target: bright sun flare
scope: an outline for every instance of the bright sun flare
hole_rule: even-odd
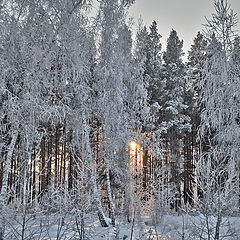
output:
[[[130,157],[131,165],[134,166],[138,166],[142,167],[143,163],[143,149],[140,145],[133,141],[131,141],[129,145],[130,145]]]
[[[137,143],[133,141],[131,142],[130,143],[130,150],[134,151],[136,149],[137,145]]]

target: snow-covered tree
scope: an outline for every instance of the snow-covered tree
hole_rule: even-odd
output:
[[[134,114],[136,116],[132,118],[133,122],[132,124],[133,128],[137,130],[138,134],[146,128],[149,118],[149,114],[148,93],[147,88],[149,84],[146,78],[145,70],[146,62],[146,38],[148,35],[146,27],[142,28],[140,25],[137,34],[137,39],[135,45],[134,51],[133,69],[132,78],[130,82],[128,97],[129,95],[129,102],[131,110]]]
[[[200,86],[200,99],[201,121],[199,130],[200,150],[200,159],[197,165],[197,181],[199,193],[199,198],[197,202],[200,212],[204,215],[206,225],[204,226],[207,230],[208,234],[208,238],[220,239],[221,235],[221,229],[225,227],[223,217],[238,210],[239,200],[239,158],[237,152],[239,145],[235,137],[239,137],[238,117],[239,111],[239,91],[238,87],[239,83],[238,62],[238,44],[237,38],[233,45],[234,29],[236,22],[236,16],[230,8],[228,1],[220,1],[215,1],[215,7],[216,13],[212,14],[212,19],[207,21],[206,25],[208,33],[211,33],[211,40],[207,48],[206,59],[201,73]],[[214,218],[214,231],[210,229],[210,219]]]
[[[213,33],[215,34],[216,38],[222,45],[224,50],[228,52],[231,51],[232,47],[232,42],[236,36],[236,32],[234,28],[236,27],[237,23],[237,15],[234,13],[228,0],[214,0],[214,3],[215,13],[212,13],[212,18],[210,19],[206,19],[207,23],[203,25],[206,27],[206,36],[210,38]]]
[[[166,130],[164,134],[165,138],[165,149],[169,149],[169,154],[171,169],[171,178],[170,180],[176,188],[175,193],[176,198],[175,205],[176,210],[180,206],[181,184],[181,172],[182,164],[182,160],[181,151],[183,146],[182,141],[186,131],[190,131],[189,116],[185,115],[185,111],[188,106],[184,102],[184,97],[186,77],[186,71],[185,66],[182,60],[183,53],[182,49],[183,45],[183,41],[180,41],[175,30],[172,29],[169,37],[167,43],[167,48],[163,55],[164,64],[163,65],[163,80],[166,81],[166,85],[164,89],[164,95],[160,98],[162,98],[161,115],[160,117],[161,121],[161,127]]]
[[[146,59],[145,74],[147,75],[148,79],[148,91],[150,104],[155,104],[159,102],[159,97],[161,89],[161,84],[160,77],[162,64],[161,57],[161,45],[160,40],[161,36],[158,32],[156,20],[155,22],[154,20],[149,28],[149,32],[147,36],[146,37]]]
[[[207,42],[204,37],[199,31],[197,35],[194,39],[193,43],[189,52],[188,51],[187,74],[187,79],[185,87],[184,102],[188,107],[185,112],[189,116],[191,120],[191,131],[186,133],[186,135],[184,138],[184,171],[183,175],[184,179],[184,189],[183,191],[185,204],[186,202],[193,203],[194,193],[195,179],[194,175],[195,169],[195,164],[197,160],[198,156],[199,145],[196,140],[197,138],[197,133],[200,122],[200,108],[198,107],[199,97],[199,86],[200,80],[202,76],[202,70],[206,57],[206,50]]]
[[[130,92],[131,88],[136,83],[131,83],[132,78],[131,74],[132,70],[131,43],[131,34],[125,22],[125,5],[119,1],[107,0],[100,3],[99,21],[102,23],[99,29],[100,35],[99,56],[95,70],[95,78],[93,86],[96,93],[95,106],[97,117],[100,122],[102,133],[102,140],[100,148],[100,157],[103,161],[100,167],[104,169],[104,173],[108,199],[111,222],[115,226],[115,204],[113,200],[114,195],[113,188],[114,183],[112,181],[117,169],[120,171],[120,166],[129,166],[125,161],[129,160],[126,154],[126,145],[131,138],[135,122],[134,118],[136,116],[131,94],[135,93]]]
[[[224,226],[223,218],[226,214],[231,213],[237,210],[238,202],[238,179],[239,175],[237,165],[238,167],[239,160],[236,149],[239,147],[235,137],[239,132],[236,120],[236,111],[237,99],[231,96],[235,96],[236,89],[233,89],[233,83],[230,78],[228,63],[226,53],[221,43],[218,41],[213,33],[211,41],[207,49],[206,61],[202,72],[203,76],[200,83],[201,93],[200,97],[202,106],[201,121],[199,132],[200,142],[204,148],[201,149],[200,159],[197,165],[197,182],[200,195],[197,203],[200,210],[208,220],[209,216],[216,216],[214,236],[215,235],[214,239],[219,239],[220,235],[220,228]]]
[[[5,8],[5,32],[1,38],[2,51],[1,56],[2,97],[1,106],[1,135],[5,136],[1,140],[1,154],[3,158],[3,168],[1,192],[1,203],[13,198],[19,198],[19,204],[23,203],[24,209],[41,195],[46,191],[51,192],[62,184],[62,179],[58,181],[58,174],[66,173],[67,164],[66,147],[60,149],[62,141],[58,135],[62,128],[75,134],[76,130],[70,124],[80,116],[79,112],[83,112],[83,106],[87,106],[88,96],[88,87],[87,82],[91,75],[92,59],[92,40],[86,30],[86,20],[83,13],[88,6],[81,1],[70,2],[60,1],[54,2],[45,0],[42,5],[35,1],[28,2],[14,1]],[[74,147],[72,143],[68,144],[70,150],[67,155],[74,156]],[[72,172],[69,171],[68,178],[72,177]],[[66,188],[66,175],[63,184]],[[7,190],[8,184],[12,194]],[[60,162],[60,153],[62,157]]]

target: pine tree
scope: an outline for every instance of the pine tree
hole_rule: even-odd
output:
[[[194,38],[193,43],[189,52],[188,53],[188,65],[192,70],[194,75],[198,74],[202,68],[205,60],[205,55],[207,43],[207,40],[205,40],[204,36],[202,33],[198,32],[197,36]]]
[[[183,145],[182,141],[186,131],[190,130],[189,120],[189,116],[185,115],[184,112],[187,106],[184,102],[184,94],[186,75],[186,71],[185,66],[181,58],[183,55],[182,49],[183,45],[183,41],[180,41],[175,30],[172,29],[169,37],[167,43],[167,47],[166,51],[163,55],[164,64],[163,65],[163,78],[166,82],[166,86],[164,89],[164,94],[161,99],[162,103],[161,118],[160,116],[162,128],[165,128],[165,149],[169,149],[170,153],[171,175],[171,181],[176,189],[174,194],[176,199],[174,202],[174,206],[176,211],[180,205],[181,199],[181,192],[180,188],[181,184],[181,163],[182,159],[181,152]]]
[[[147,41],[148,35],[147,28],[139,26],[137,34],[137,38],[135,46],[133,68],[134,66],[133,74],[133,78],[131,82],[131,86],[129,89],[130,91],[128,96],[133,98],[130,101],[130,105],[134,106],[135,118],[132,119],[135,121],[134,128],[138,129],[140,132],[147,128],[147,124],[149,119],[149,105],[148,101],[149,95],[147,89],[149,85],[148,78],[146,71],[146,65],[147,59],[146,55],[147,51]]]
[[[149,33],[146,28],[143,28],[141,36],[139,34],[139,42],[141,42],[144,53],[144,76],[147,85],[148,95],[148,101],[150,105],[150,116],[151,118],[149,122],[148,126],[146,126],[146,130],[151,133],[151,139],[153,148],[157,159],[161,159],[159,150],[161,147],[161,130],[159,127],[160,116],[159,111],[161,107],[161,96],[163,92],[164,87],[164,83],[161,79],[162,67],[162,54],[161,49],[162,47],[160,42],[161,36],[158,32],[157,24],[154,20],[149,29]]]
[[[149,83],[148,87],[149,97],[150,104],[158,103],[159,101],[159,97],[161,89],[160,88],[160,77],[162,64],[161,61],[161,45],[160,40],[161,36],[158,32],[157,25],[156,21],[153,21],[152,25],[149,28],[150,32],[149,33],[146,37],[146,46],[147,50],[146,55],[146,62],[145,73],[149,78]]]
[[[193,203],[193,195],[195,183],[195,178],[194,174],[195,164],[198,157],[197,153],[199,149],[199,145],[197,142],[197,133],[200,122],[200,109],[198,105],[199,101],[199,86],[201,79],[203,66],[205,62],[206,58],[206,52],[207,42],[204,37],[199,31],[197,35],[194,39],[189,52],[187,65],[188,69],[187,74],[187,80],[185,90],[185,98],[184,96],[185,103],[188,107],[186,114],[190,117],[191,121],[191,132],[187,132],[184,138],[184,199],[185,203]]]

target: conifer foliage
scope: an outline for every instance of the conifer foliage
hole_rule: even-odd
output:
[[[183,60],[183,41],[179,39],[176,30],[172,29],[167,41],[166,52],[162,50],[160,28],[154,20],[149,27],[140,25],[135,37],[127,18],[127,11],[135,0],[99,0],[96,16],[91,17],[92,1],[76,0],[42,0],[38,1],[4,0],[0,2],[0,187],[0,239],[41,239],[43,233],[26,230],[38,224],[43,230],[43,223],[35,216],[46,216],[53,214],[58,220],[58,232],[65,226],[65,217],[70,219],[68,229],[77,229],[80,240],[85,239],[84,223],[86,215],[97,216],[101,227],[117,227],[119,221],[133,221],[143,213],[151,214],[155,223],[159,223],[160,215],[190,209],[205,219],[200,225],[208,235],[208,239],[221,239],[221,226],[226,229],[224,218],[229,215],[239,213],[240,191],[239,179],[240,175],[239,156],[240,140],[240,39],[235,34],[236,16],[231,10],[228,1],[215,0],[215,12],[211,20],[207,20],[207,33],[198,33],[190,49],[187,64]],[[214,232],[210,227],[209,216],[214,220]],[[49,229],[45,228],[46,236],[50,236]]]

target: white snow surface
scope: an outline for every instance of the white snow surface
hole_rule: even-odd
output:
[[[204,229],[201,215],[196,216],[171,214],[164,215],[159,218],[157,224],[154,223],[150,216],[143,214],[135,220],[134,224],[119,218],[117,220],[116,227],[111,226],[106,228],[101,227],[99,222],[97,216],[89,214],[84,217],[84,232],[85,240],[123,240],[121,239],[130,240],[148,240],[152,239],[161,240],[176,240],[184,239],[188,240],[199,239],[207,239],[205,234],[203,233]],[[75,214],[73,213],[65,215],[54,213],[55,214],[35,215],[27,216],[28,221],[26,223],[25,235],[24,239],[61,240],[77,240],[81,239],[77,230]],[[20,235],[22,230],[21,220],[21,216],[15,216],[15,218],[10,219],[10,218],[5,221],[5,231],[4,240],[21,239]],[[240,216],[232,217],[225,218],[222,220],[228,222],[235,234],[231,236],[227,236],[227,230],[223,227],[220,235],[225,237],[219,239],[227,239],[225,240],[235,239],[239,239],[240,233]],[[202,233],[202,238],[199,237]]]

